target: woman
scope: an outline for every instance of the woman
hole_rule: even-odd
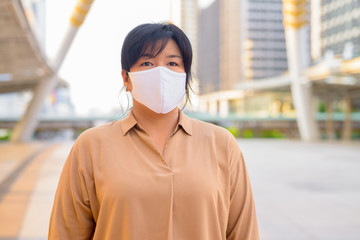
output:
[[[177,107],[185,94],[188,98],[191,73],[192,52],[190,42],[184,33],[173,24],[142,24],[131,31],[124,41],[121,57],[123,84],[133,97],[133,109],[125,119],[87,130],[76,141],[64,166],[56,194],[50,224],[49,239],[77,239],[162,240],[193,240],[258,239],[258,233],[254,202],[249,179],[242,154],[234,137],[224,129],[214,125],[189,118]]]

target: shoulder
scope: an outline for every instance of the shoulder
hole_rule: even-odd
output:
[[[115,121],[108,123],[88,129],[81,133],[73,145],[71,150],[69,154],[68,160],[69,164],[74,164],[85,173],[90,176],[93,171],[93,166],[94,162],[101,161],[101,155],[105,149],[109,149],[109,146],[113,146],[117,144],[122,144],[116,139],[121,139],[123,135],[119,126],[119,121]]]
[[[103,143],[105,141],[110,141],[115,138],[121,136],[122,136],[121,127],[121,121],[123,120],[117,120],[107,123],[94,127],[88,129],[81,133],[77,139],[75,143],[77,145],[99,145]]]
[[[231,154],[235,152],[241,152],[241,151],[236,138],[225,128],[214,124],[191,118],[192,125],[193,135],[195,141],[200,141],[209,146],[212,146],[222,150],[228,154]]]
[[[243,158],[242,151],[238,143],[236,138],[225,128],[214,124],[201,121],[200,120],[192,119],[193,136],[194,145],[199,146],[199,149],[207,149],[208,152],[211,152],[211,157],[215,159],[218,162],[219,166],[225,166],[221,169],[228,169],[231,171],[241,165],[238,164],[243,164]]]
[[[221,141],[226,140],[235,139],[231,133],[228,130],[223,127],[216,125],[212,123],[205,122],[197,119],[191,119],[192,123],[192,127],[193,129],[194,135],[197,135],[201,137],[208,137],[215,138]]]

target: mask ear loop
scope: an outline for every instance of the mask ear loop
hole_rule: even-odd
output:
[[[129,92],[129,89],[127,85],[126,90],[126,92]],[[128,71],[126,71],[126,75],[129,76]]]
[[[123,87],[121,88],[118,97],[118,101],[121,109],[122,115],[121,117],[123,118],[126,117],[132,108],[132,99],[130,91],[128,85],[125,89],[125,86],[121,86]],[[122,104],[121,97],[124,90],[125,90],[125,94],[127,105],[126,109],[124,109],[124,105]],[[127,71],[126,72],[127,77],[129,75]]]

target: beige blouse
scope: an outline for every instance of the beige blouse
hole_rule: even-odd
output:
[[[136,120],[131,112],[124,120],[119,120],[85,131],[76,141],[65,163],[59,182],[52,211],[49,230],[49,239],[63,239],[128,240],[249,240],[259,239],[254,200],[248,175],[242,154],[235,139],[227,130],[214,125],[190,118],[180,111],[179,121],[175,130],[167,141],[163,156],[160,154],[150,136]]]

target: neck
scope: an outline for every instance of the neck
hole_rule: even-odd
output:
[[[134,99],[133,104],[133,113],[135,118],[141,126],[145,128],[145,130],[152,134],[152,133],[157,132],[160,134],[165,134],[169,132],[171,133],[175,128],[178,122],[179,116],[179,111],[177,107],[168,113],[164,114],[159,114],[152,111],[143,105],[135,101]]]

